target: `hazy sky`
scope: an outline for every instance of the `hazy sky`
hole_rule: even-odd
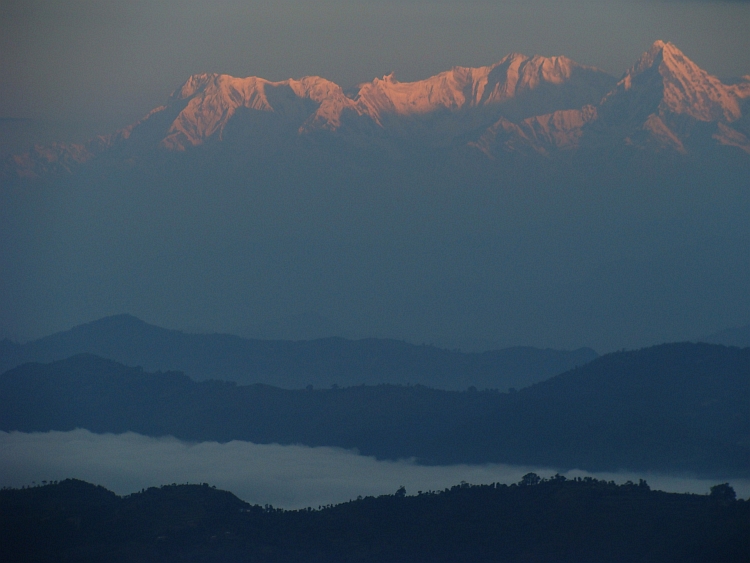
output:
[[[511,51],[547,55],[564,54],[581,63],[597,66],[619,76],[655,39],[671,40],[700,66],[719,76],[750,74],[750,2],[681,0],[329,0],[302,2],[295,0],[252,1],[152,0],[0,0],[0,117],[29,117],[72,121],[89,131],[102,132],[130,123],[158,105],[193,72],[221,72],[241,76],[256,75],[275,80],[318,74],[346,87],[394,71],[401,81],[423,78],[455,65],[474,66],[492,64]]]
[[[221,444],[213,442],[185,443],[171,437],[152,438],[132,433],[96,435],[81,429],[69,432],[25,433],[0,431],[0,486],[21,486],[73,477],[102,485],[119,494],[128,494],[147,487],[173,483],[208,483],[232,492],[251,504],[269,504],[284,508],[299,508],[345,502],[358,496],[392,494],[403,484],[409,495],[420,491],[441,490],[464,481],[474,484],[517,483],[525,473],[533,471],[544,477],[552,476],[556,470],[498,464],[438,466],[422,466],[406,461],[391,462],[358,455],[353,451],[321,447],[261,445],[237,441]],[[651,474],[617,473],[591,473],[575,470],[563,474],[570,478],[589,475],[619,483],[645,478],[652,488],[667,491],[706,494],[717,481]],[[750,493],[750,480],[730,480],[739,498],[747,498]]]

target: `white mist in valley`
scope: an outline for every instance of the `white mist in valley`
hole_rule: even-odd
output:
[[[0,486],[17,487],[73,477],[101,485],[119,494],[129,494],[151,486],[175,483],[207,483],[231,492],[249,503],[288,508],[315,507],[343,502],[362,496],[394,493],[400,486],[405,486],[408,494],[451,487],[463,481],[474,484],[518,482],[524,474],[532,471],[544,477],[558,473],[553,469],[516,466],[499,464],[435,466],[419,465],[410,460],[380,461],[353,451],[326,447],[263,445],[237,441],[221,444],[214,442],[188,443],[171,437],[153,438],[132,433],[100,435],[79,429],[74,431],[40,433],[0,432]],[[646,479],[652,488],[673,492],[708,493],[711,486],[722,481],[640,473],[596,473],[574,470],[560,473],[569,478],[589,476],[621,483],[630,480]],[[750,497],[750,480],[726,479],[735,489],[740,499]]]

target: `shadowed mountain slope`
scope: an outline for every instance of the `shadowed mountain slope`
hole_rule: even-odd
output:
[[[587,347],[572,352],[523,347],[469,354],[394,340],[380,339],[348,340],[340,338],[328,338],[309,341],[273,341],[248,339],[222,334],[188,334],[151,325],[129,315],[119,315],[102,319],[22,345],[6,341],[0,344],[0,372],[29,361],[50,362],[81,353],[90,353],[149,370],[179,370],[196,380],[219,379],[245,383],[263,383],[285,388],[302,388],[308,385],[328,387],[334,384],[345,386],[364,384],[418,384],[447,389],[465,389],[470,386],[503,390],[527,386],[594,359],[597,353]]]
[[[0,430],[32,431],[85,429],[100,433],[132,431],[151,436],[171,435],[188,440],[242,441],[356,448],[363,454],[385,458],[414,458],[425,463],[474,463],[495,462],[593,470],[630,470],[690,473],[722,477],[750,476],[750,350],[688,343],[664,345],[637,351],[608,354],[591,363],[515,393],[470,390],[463,392],[440,391],[420,386],[365,386],[320,390],[284,390],[263,385],[242,386],[216,381],[197,383],[179,372],[149,373],[86,354],[50,364],[25,364],[0,376]]]

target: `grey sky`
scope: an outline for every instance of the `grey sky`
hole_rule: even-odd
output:
[[[279,79],[319,74],[346,87],[394,71],[401,81],[423,78],[455,65],[476,66],[491,64],[509,52],[549,55],[564,54],[581,63],[597,66],[619,76],[656,39],[670,40],[701,66],[719,76],[750,74],[750,2],[611,0],[326,0],[300,3],[295,0],[206,2],[201,0],[128,1],[110,0],[92,1],[0,0],[0,117],[27,117],[74,121],[88,132],[105,132],[131,122],[164,101],[170,92],[192,73],[207,71]]]
[[[388,462],[358,455],[353,451],[319,447],[264,445],[235,441],[223,445],[214,442],[186,443],[170,437],[151,438],[132,433],[96,435],[81,429],[70,432],[26,433],[0,431],[0,486],[20,486],[73,477],[102,485],[119,494],[128,494],[146,487],[174,483],[209,483],[226,490],[253,504],[272,504],[277,507],[295,508],[345,502],[358,496],[390,494],[403,484],[410,495],[421,490],[441,490],[464,481],[474,484],[518,482],[524,474],[533,471],[545,477],[553,475],[555,470],[497,464],[440,466],[420,466],[407,461]],[[717,481],[651,474],[613,473],[591,473],[575,470],[564,474],[569,478],[588,475],[621,483],[645,478],[652,488],[668,491],[706,494]],[[740,499],[750,496],[750,480],[730,480]]]

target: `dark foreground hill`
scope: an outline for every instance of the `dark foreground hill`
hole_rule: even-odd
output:
[[[341,386],[388,383],[395,384],[420,384],[442,389],[465,389],[470,386],[503,390],[531,385],[594,359],[598,355],[588,347],[572,351],[518,347],[480,353],[464,353],[388,339],[349,340],[341,338],[329,338],[307,341],[276,341],[247,339],[225,334],[189,334],[150,325],[128,314],[109,317],[21,345],[6,341],[0,342],[0,373],[26,362],[49,362],[63,359],[79,353],[89,353],[148,370],[180,370],[195,380],[220,379],[246,384],[263,383],[284,388],[302,388],[310,385],[328,387],[334,384]]]
[[[717,345],[683,343],[605,355],[587,365],[515,393],[469,390],[463,392],[443,391],[420,386],[363,386],[317,390],[285,390],[263,385],[242,386],[220,381],[195,382],[179,372],[149,373],[86,354],[50,364],[26,364],[0,375],[0,430],[39,431],[85,429],[95,432],[135,432],[152,436],[172,435],[181,439],[334,446],[359,449],[360,453],[385,458],[414,458],[426,464],[501,462],[594,470],[632,470],[693,473],[721,478],[750,476],[750,349],[729,348]]]
[[[750,558],[750,502],[736,499],[728,485],[713,486],[711,495],[670,494],[650,490],[646,483],[620,485],[594,480],[566,480],[562,476],[543,481],[530,473],[517,485],[460,485],[444,491],[405,496],[402,489],[394,495],[362,498],[335,506],[295,511],[248,505],[227,492],[204,485],[170,485],[120,497],[100,487],[74,480],[29,489],[0,491],[0,553],[4,561],[148,562],[152,561],[321,562],[472,562],[539,561],[572,562],[747,562]]]

